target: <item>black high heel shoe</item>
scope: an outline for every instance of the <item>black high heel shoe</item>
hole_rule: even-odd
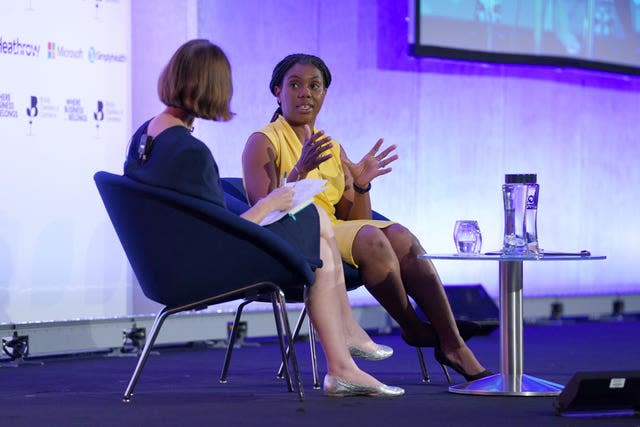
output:
[[[439,343],[437,335],[432,325],[425,322],[424,326],[432,331],[432,336],[419,339],[408,339],[404,333],[401,335],[403,340],[409,345],[413,347],[437,347]],[[462,320],[456,320],[456,324],[460,335],[465,342],[479,333],[481,328],[479,324],[475,322]]]
[[[425,327],[430,330],[431,336],[420,338],[422,339],[409,339],[403,332],[401,336],[402,338],[408,345],[416,348],[417,353],[422,375],[422,381],[426,383],[430,383],[430,377],[421,347],[439,347],[439,342],[438,337],[432,325],[428,323],[424,323]],[[456,320],[456,324],[460,335],[464,341],[466,341],[480,332],[481,326],[474,322],[460,320]],[[445,370],[445,373],[450,382],[451,382],[447,371]],[[445,369],[446,369],[444,365],[440,365]]]
[[[486,370],[476,374],[467,374],[461,366],[447,358],[445,354],[442,351],[438,345],[434,351],[435,359],[439,362],[442,367],[449,384],[451,384],[451,378],[448,371],[446,367],[448,366],[458,373],[464,377],[467,382],[476,380],[487,377],[493,375],[492,371]]]

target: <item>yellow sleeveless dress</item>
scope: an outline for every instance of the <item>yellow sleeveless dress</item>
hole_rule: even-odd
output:
[[[370,220],[351,220],[345,221],[336,218],[334,205],[338,203],[344,193],[345,179],[340,158],[340,145],[336,140],[332,140],[333,147],[328,151],[332,154],[332,158],[324,162],[317,168],[307,174],[307,178],[327,179],[326,189],[314,198],[314,203],[326,211],[333,224],[337,243],[343,260],[356,267],[357,265],[353,258],[352,247],[357,233],[363,226],[368,225],[383,229],[394,223],[390,221]],[[278,176],[282,176],[286,172],[290,174],[301,154],[302,146],[297,136],[291,127],[281,115],[278,119],[257,132],[264,134],[273,146],[276,156],[275,162]]]

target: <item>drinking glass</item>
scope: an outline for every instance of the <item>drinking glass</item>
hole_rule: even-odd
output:
[[[459,220],[455,223],[453,235],[458,254],[471,255],[480,254],[482,243],[482,236],[477,221],[473,220]]]

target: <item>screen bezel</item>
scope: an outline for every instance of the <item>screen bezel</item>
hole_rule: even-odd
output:
[[[640,75],[640,68],[617,63],[588,60],[565,56],[535,55],[506,53],[438,46],[420,43],[420,0],[414,0],[409,19],[410,30],[409,45],[409,55],[416,57],[429,57],[490,63],[519,64],[564,67],[602,71],[620,74]]]

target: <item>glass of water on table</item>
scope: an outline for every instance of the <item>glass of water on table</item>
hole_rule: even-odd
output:
[[[480,254],[482,243],[482,236],[477,221],[473,220],[458,220],[455,224],[453,234],[456,249],[458,254],[463,255],[475,255]]]

